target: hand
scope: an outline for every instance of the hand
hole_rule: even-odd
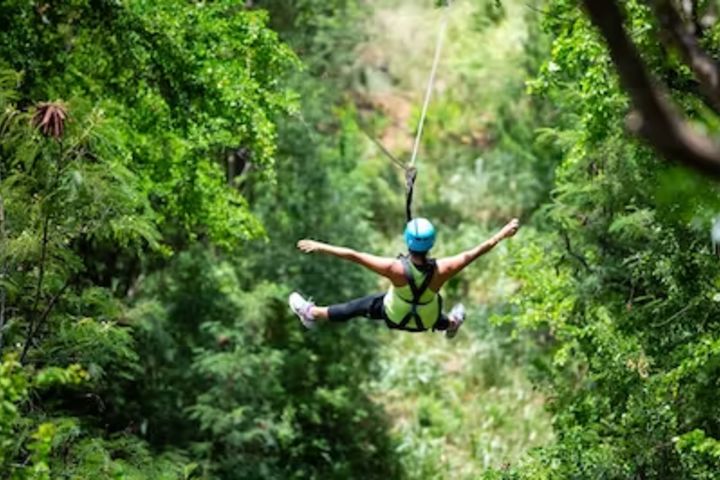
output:
[[[501,231],[502,238],[509,238],[515,235],[520,227],[519,221],[516,217],[506,224]]]
[[[320,242],[315,241],[306,239],[302,239],[297,244],[297,248],[301,250],[302,252],[307,253],[311,253],[316,252],[321,250],[324,244]]]

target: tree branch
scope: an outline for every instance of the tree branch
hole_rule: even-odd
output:
[[[48,232],[50,224],[50,214],[48,213],[43,222],[41,250],[41,254],[39,266],[39,273],[32,307],[30,310],[30,316],[27,337],[23,349],[20,361],[23,362],[27,353],[31,341],[37,330],[35,319],[37,317],[39,304],[44,280],[45,270],[45,265],[47,257],[48,240]]]
[[[617,70],[622,87],[629,95],[635,110],[628,118],[628,127],[635,133],[641,136],[661,155],[669,159],[681,162],[694,169],[720,179],[720,147],[708,138],[696,133],[675,110],[651,79],[635,46],[628,36],[623,26],[623,17],[616,0],[582,0],[592,21],[600,31],[608,46],[611,58]]]
[[[20,359],[20,363],[24,363],[31,344],[32,340],[37,334],[49,316],[56,303],[65,292],[70,285],[72,278],[69,278],[62,287],[51,299],[46,306],[37,322],[34,322],[34,327],[31,326],[31,329],[26,339]]]
[[[581,255],[573,251],[570,240],[569,235],[567,231],[562,230],[560,233],[562,237],[564,242],[565,248],[568,254],[575,259],[584,267],[587,272],[592,272],[592,269],[585,258]]]
[[[684,62],[690,67],[701,86],[703,92],[713,103],[716,109],[720,107],[720,64],[700,46],[697,35],[697,30],[694,24],[686,22],[670,0],[649,0],[649,3],[654,11],[662,30],[661,38],[669,47],[673,47],[679,51]],[[684,6],[689,9],[692,15],[692,7]]]
[[[702,88],[699,82],[695,79],[680,78],[676,71],[667,71],[662,73],[666,84],[669,89],[696,96],[709,110],[713,111],[716,115],[720,116],[720,104],[715,103],[705,92]]]

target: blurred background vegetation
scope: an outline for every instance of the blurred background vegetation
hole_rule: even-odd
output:
[[[409,158],[442,11],[432,0],[65,1],[35,2],[7,0],[0,8],[0,105],[0,479],[412,479],[715,478],[720,467],[720,428],[716,398],[720,360],[720,273],[708,229],[720,208],[716,184],[661,159],[624,131],[628,105],[603,45],[575,1],[567,0],[455,0],[420,154],[415,210],[439,225],[438,257],[479,244],[512,217],[521,217],[523,230],[445,287],[446,304],[465,303],[469,320],[453,342],[440,334],[404,335],[363,319],[306,332],[287,308],[286,297],[294,289],[326,304],[386,288],[370,274],[335,260],[298,254],[294,243],[304,236],[391,256],[403,250],[404,178],[371,140],[375,138],[401,159]],[[642,55],[690,119],[712,135],[719,125],[694,88],[691,72],[656,41],[657,26],[643,1],[621,2]],[[717,25],[702,31],[707,49],[716,54]],[[698,7],[713,12],[714,2],[698,2]]]

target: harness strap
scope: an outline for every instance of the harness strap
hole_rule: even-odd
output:
[[[428,303],[421,302],[421,297],[428,289],[436,270],[436,262],[433,260],[429,260],[428,265],[430,268],[429,273],[425,272],[425,276],[420,286],[418,287],[414,278],[410,261],[406,256],[401,256],[400,259],[403,265],[404,273],[413,297],[412,301],[408,302],[400,297],[398,298],[411,304],[411,309],[408,313],[398,325],[393,328],[401,329],[413,332],[418,332],[427,330],[422,321],[421,317],[417,311],[418,306],[424,305]],[[412,328],[407,327],[408,323],[414,318],[418,327]]]
[[[390,321],[387,317],[385,317],[386,325],[391,329],[399,330],[411,333],[421,333],[429,330],[425,328],[423,324],[423,328],[413,327],[409,327],[406,325],[402,328],[400,324],[395,324]],[[443,300],[442,296],[438,293],[439,311],[442,312],[443,304]],[[432,328],[433,331],[436,331],[436,326],[440,318],[438,318]],[[438,316],[441,317],[442,313]]]
[[[401,256],[400,259],[403,265],[404,273],[407,280],[413,296],[412,303],[416,304],[421,303],[420,300],[421,296],[425,293],[429,286],[436,270],[436,264],[435,260],[429,260],[428,262],[429,272],[422,272],[426,274],[419,288],[417,285],[414,276],[412,273],[412,268],[409,259],[405,256]]]
[[[416,302],[418,295],[418,289],[414,277],[410,263],[407,257],[403,256],[400,259],[402,263],[405,277],[411,290],[413,296],[412,303]]]
[[[442,296],[438,294],[438,301],[439,317],[443,317],[442,311],[443,313],[443,300]],[[432,328],[433,332],[437,331],[436,327],[441,319],[439,318],[438,319],[435,324]]]

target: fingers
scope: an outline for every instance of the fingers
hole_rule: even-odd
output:
[[[310,253],[314,251],[316,249],[315,242],[311,241],[312,240],[302,239],[304,240],[300,240],[297,244],[297,248],[304,252],[305,253]]]
[[[519,219],[515,218],[508,222],[504,229],[506,237],[510,237],[514,236],[517,232],[520,226]]]

